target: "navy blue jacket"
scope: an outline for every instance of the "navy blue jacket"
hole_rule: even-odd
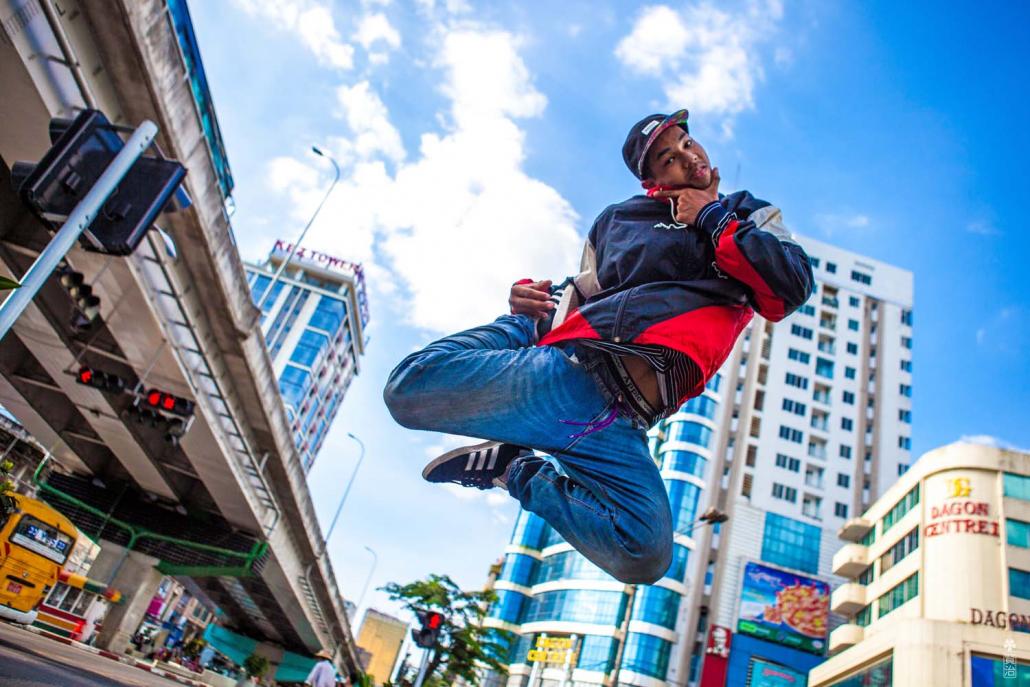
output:
[[[768,320],[779,321],[801,306],[812,294],[814,283],[809,257],[783,225],[780,210],[743,190],[723,197],[702,209],[694,226],[679,224],[672,215],[671,202],[639,195],[607,208],[595,221],[589,233],[580,273],[574,280],[575,290],[567,288],[551,331],[539,341],[543,345],[583,339],[665,346],[688,355],[701,369],[704,379],[679,402],[698,394],[723,363],[739,335],[756,311]]]

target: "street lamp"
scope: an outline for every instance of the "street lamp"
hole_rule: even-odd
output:
[[[355,613],[357,613],[357,609],[361,607],[364,598],[372,578],[377,565],[378,559],[376,552],[367,545],[363,548],[373,555],[373,562],[362,591],[357,601]]]
[[[311,226],[340,178],[340,168],[335,160],[316,146],[312,146],[311,150],[316,154],[327,159],[333,165],[335,172],[334,180],[297,239],[292,245],[287,257],[283,260],[270,281],[257,305],[260,311],[272,292],[272,288],[280,278],[286,267],[290,263]]]
[[[639,585],[631,585],[624,613],[621,622],[621,638],[617,654],[611,683],[612,687],[618,687],[621,669],[626,645],[628,641],[628,629],[634,601]],[[696,520],[688,525],[687,529],[675,532],[675,534],[689,535],[696,529],[705,525],[716,525],[727,521],[730,516],[713,506],[708,509]]]
[[[337,522],[343,507],[360,467],[365,454],[365,447],[362,441],[352,433],[348,432],[347,436],[356,441],[360,447],[360,453],[359,458],[337,507],[334,517],[324,538],[321,551],[316,558],[320,557],[325,551],[327,547],[329,539]]]

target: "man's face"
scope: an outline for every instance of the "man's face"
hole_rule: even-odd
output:
[[[658,186],[706,188],[711,184],[711,170],[708,156],[704,148],[679,126],[672,126],[661,134],[651,147],[647,157],[647,167],[652,181]]]

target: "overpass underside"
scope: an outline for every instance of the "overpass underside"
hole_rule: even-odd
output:
[[[174,246],[152,230],[132,256],[112,258],[74,248],[66,258],[67,267],[83,274],[101,301],[100,315],[90,326],[73,326],[75,302],[54,274],[0,345],[0,399],[63,469],[50,477],[52,489],[66,489],[80,504],[53,493],[47,495],[89,533],[154,554],[171,574],[187,575],[240,631],[303,653],[338,649],[343,667],[358,669],[353,640],[331,568],[317,555],[321,538],[305,481],[227,215],[224,151],[211,143],[212,109],[201,113],[195,92],[199,53],[188,59],[172,16],[185,5],[158,0],[64,1],[57,19],[98,107],[114,122],[132,126],[147,118],[158,124],[161,150],[187,167],[186,188],[194,202],[190,208],[160,219]],[[26,210],[10,186],[9,167],[16,160],[37,161],[50,146],[46,128],[51,115],[67,116],[83,104],[54,81],[69,68],[52,42],[38,40],[49,28],[37,0],[0,0],[0,11],[19,4],[16,22],[3,17],[0,45],[0,274],[20,278],[49,240],[51,229]],[[197,402],[192,423],[178,442],[167,442],[164,427],[133,414],[134,395],[110,393],[75,382],[81,365],[119,376],[129,388],[154,388]],[[113,526],[116,511],[131,528],[159,535],[184,527],[180,545]],[[234,553],[216,555],[200,545]]]

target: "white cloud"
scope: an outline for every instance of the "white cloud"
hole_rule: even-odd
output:
[[[992,435],[962,435],[958,441],[962,442],[990,446],[996,448],[1026,453],[1030,453],[1030,449],[1020,447],[1015,445],[1008,441]]]
[[[823,213],[815,216],[816,224],[823,233],[828,236],[832,236],[837,230],[844,229],[865,229],[871,226],[871,220],[867,215],[859,213]]]
[[[451,100],[440,132],[423,132],[416,159],[408,161],[381,99],[367,82],[339,89],[340,101],[351,135],[335,140],[332,146],[347,172],[313,227],[306,245],[347,258],[365,261],[374,294],[377,279],[389,283],[391,304],[409,324],[443,334],[487,322],[505,311],[509,285],[519,277],[560,278],[575,271],[582,243],[576,229],[577,215],[559,192],[524,173],[525,135],[514,120],[541,115],[547,99],[534,88],[530,74],[518,53],[519,40],[510,33],[463,26],[459,29],[442,33],[434,65],[443,72],[441,91]],[[317,204],[327,183],[323,174],[304,177],[294,166],[275,160],[269,184],[290,194],[297,221],[304,221]],[[388,173],[383,159],[396,163],[394,175]]]
[[[352,86],[340,86],[337,91],[337,98],[342,109],[341,114],[346,120],[353,135],[351,141],[353,150],[360,159],[368,159],[377,153],[381,153],[394,162],[405,158],[405,153],[399,132],[390,123],[387,108],[377,94],[372,90],[368,81],[363,81]]]
[[[343,42],[329,7],[310,0],[235,0],[236,4],[247,13],[267,20],[282,29],[295,33],[305,46],[325,65],[340,69],[352,69],[354,48]]]
[[[365,15],[359,24],[358,28],[354,35],[354,39],[364,47],[369,53],[369,60],[379,65],[388,61],[390,50],[395,50],[401,46],[401,38],[399,33],[390,23],[387,17],[381,13]]]
[[[966,226],[966,230],[971,233],[982,236],[995,236],[1000,235],[1001,232],[990,222],[983,220],[979,220],[968,223]]]
[[[645,8],[637,18],[629,34],[617,44],[615,56],[631,70],[661,80],[668,110],[685,107],[693,114],[711,115],[725,136],[731,136],[734,115],[754,108],[754,89],[763,78],[760,45],[773,34],[782,15],[782,4],[772,0],[749,0],[742,9],[728,9],[706,2],[694,3],[680,12],[666,5],[655,5]]]

